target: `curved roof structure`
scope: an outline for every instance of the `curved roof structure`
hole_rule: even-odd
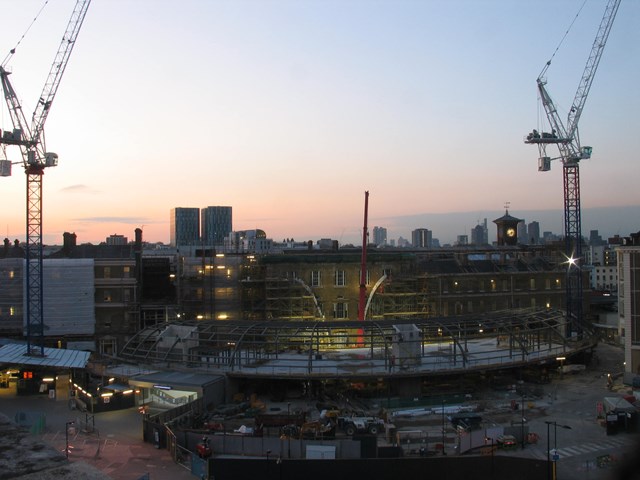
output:
[[[396,376],[417,376],[459,373],[463,371],[507,368],[532,363],[555,362],[557,356],[568,356],[593,345],[595,341],[587,339],[578,342],[564,338],[565,318],[563,311],[540,309],[536,310],[512,310],[490,314],[435,318],[426,318],[422,321],[402,320],[351,322],[230,322],[220,321],[161,324],[142,330],[127,343],[118,356],[122,359],[155,368],[180,369],[241,377],[320,379],[346,377],[358,378]]]

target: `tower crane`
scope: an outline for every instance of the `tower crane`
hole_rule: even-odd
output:
[[[566,291],[567,335],[576,334],[579,338],[582,333],[582,305],[583,285],[581,264],[582,258],[581,211],[580,202],[579,161],[591,158],[592,146],[581,146],[578,128],[578,124],[590,89],[621,0],[608,0],[601,22],[565,124],[561,120],[556,107],[546,89],[547,82],[545,76],[552,60],[547,62],[537,79],[538,92],[552,131],[548,132],[539,132],[535,130],[526,136],[525,143],[537,145],[539,152],[538,171],[549,171],[551,161],[559,159],[563,165],[564,205],[565,250],[568,261],[567,275],[565,287]],[[549,145],[557,145],[559,157],[552,158],[546,153]]]
[[[44,333],[43,298],[42,193],[42,183],[45,168],[56,166],[58,162],[58,155],[45,149],[44,126],[81,27],[91,0],[78,0],[75,6],[33,114],[31,124],[27,122],[21,103],[9,79],[10,72],[5,68],[6,60],[0,67],[0,80],[8,109],[13,125],[13,132],[5,131],[0,137],[0,143],[5,151],[7,145],[19,146],[22,156],[22,165],[25,169],[27,185],[26,206],[26,309],[25,314],[26,322],[27,354],[44,356],[44,348],[42,337]],[[0,176],[10,176],[12,162],[6,159],[0,161]],[[32,348],[33,338],[39,338],[40,349]]]

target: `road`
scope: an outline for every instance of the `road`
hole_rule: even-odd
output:
[[[182,466],[175,464],[166,450],[157,450],[153,445],[142,442],[142,420],[136,408],[110,412],[97,413],[94,417],[76,410],[70,411],[67,400],[53,400],[45,396],[15,396],[15,383],[12,388],[0,389],[0,413],[15,421],[15,414],[21,412],[26,413],[35,412],[44,413],[46,420],[46,427],[37,436],[60,452],[65,452],[67,437],[69,441],[69,462],[83,462],[96,468],[113,480],[137,480],[143,478],[151,480],[194,480],[194,476]],[[84,426],[87,420],[92,427],[93,432],[86,432]],[[65,427],[68,422],[74,422],[66,436]]]
[[[530,431],[534,431],[540,435],[538,444],[528,446],[518,454],[547,459],[547,447],[551,450],[556,449],[558,455],[557,468],[557,480],[595,480],[617,478],[617,469],[624,459],[629,459],[629,455],[637,456],[639,438],[637,434],[620,433],[607,436],[605,428],[597,420],[597,403],[602,401],[605,396],[613,396],[625,394],[629,389],[617,382],[612,393],[606,388],[607,373],[617,373],[623,370],[624,355],[621,348],[601,343],[596,350],[599,361],[596,365],[588,366],[586,371],[576,374],[569,374],[555,379],[545,390],[547,397],[546,414],[532,419],[529,423]],[[608,456],[611,460],[604,468],[598,467],[598,458]],[[549,425],[545,422],[557,422]]]

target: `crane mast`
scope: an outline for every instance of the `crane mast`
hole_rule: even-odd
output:
[[[547,62],[537,80],[538,92],[552,131],[539,133],[536,129],[526,137],[525,143],[538,144],[539,156],[538,171],[548,171],[552,160],[560,159],[563,165],[565,252],[568,259],[567,277],[565,286],[568,335],[574,333],[580,337],[582,333],[582,308],[583,284],[581,264],[582,248],[579,161],[591,158],[592,148],[588,146],[581,146],[578,125],[590,89],[621,0],[609,0],[603,16],[565,124],[561,120],[556,107],[546,88],[545,74],[552,61]],[[547,153],[547,145],[556,145],[559,151],[559,157],[551,158]]]
[[[0,65],[0,80],[13,126],[13,132],[5,132],[0,139],[0,144],[19,146],[22,154],[22,162],[26,175],[26,296],[26,322],[27,354],[44,356],[44,346],[42,340],[44,332],[43,297],[42,204],[42,183],[45,168],[57,165],[58,157],[55,153],[47,152],[44,137],[44,125],[59,86],[91,0],[78,0],[74,8],[43,89],[32,116],[31,126],[27,121],[17,95],[9,79],[9,74],[4,65]],[[2,176],[11,176],[11,162],[3,159],[0,170]],[[39,337],[40,350],[32,349],[32,341]]]

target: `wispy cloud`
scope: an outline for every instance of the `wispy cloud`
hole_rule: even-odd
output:
[[[77,184],[75,185],[71,185],[67,187],[62,188],[60,191],[66,193],[84,193],[95,194],[100,193],[99,191],[91,188],[87,185],[81,184]]]
[[[142,224],[147,225],[158,223],[157,221],[149,218],[143,217],[110,216],[100,216],[96,217],[82,217],[74,219],[75,222],[102,223],[118,223],[138,225]]]

